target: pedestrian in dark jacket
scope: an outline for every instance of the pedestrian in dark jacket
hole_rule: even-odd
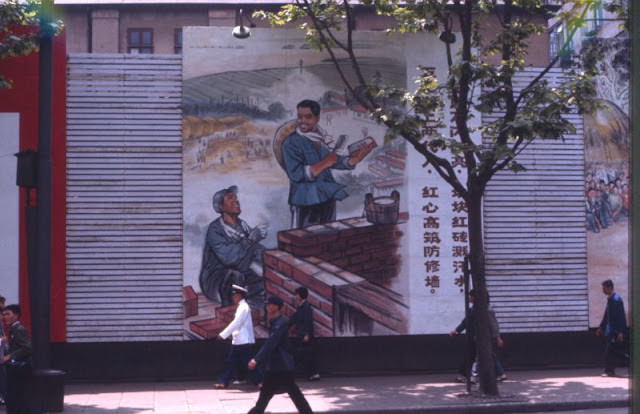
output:
[[[8,384],[6,405],[7,403],[7,414],[14,414],[33,413],[35,411],[29,402],[30,399],[25,390],[27,381],[29,380],[32,374],[31,360],[32,350],[32,346],[27,331],[21,324],[19,320],[21,313],[20,305],[8,305],[3,310],[2,314],[5,321],[9,327],[9,348],[8,353],[4,355],[2,362],[6,365]]]
[[[270,322],[269,337],[254,358],[249,361],[248,368],[253,371],[259,363],[264,369],[264,381],[256,405],[250,410],[248,414],[259,414],[263,413],[274,394],[283,391],[287,392],[300,413],[312,413],[310,406],[294,380],[294,361],[289,348],[288,330],[289,324],[287,320],[281,313],[281,309],[284,303],[279,297],[271,296],[267,302],[267,315]]]
[[[599,336],[604,334],[605,341],[604,360],[605,367],[603,376],[615,376],[616,359],[620,359],[626,364],[629,358],[626,348],[627,329],[626,318],[623,301],[621,297],[614,291],[614,283],[609,279],[602,282],[602,291],[607,297],[607,303],[601,323],[595,334]]]
[[[319,380],[320,376],[317,369],[315,357],[314,340],[313,315],[313,310],[311,305],[308,301],[308,289],[304,287],[299,287],[295,290],[296,294],[297,310],[291,318],[290,325],[294,325],[296,330],[295,345],[295,356],[296,366],[301,366],[304,374],[310,381]]]
[[[468,319],[466,316],[455,329],[448,334],[451,336],[458,335],[466,330],[471,339],[465,348],[465,354],[458,371],[459,374],[455,381],[462,382],[466,382],[472,373],[472,368],[477,356],[476,339],[477,324],[475,307],[473,306],[474,300],[474,289],[469,290],[469,302],[472,306],[469,312]],[[502,348],[504,343],[500,334],[499,325],[494,311],[490,306],[489,311],[490,332],[492,339],[492,353],[497,381],[503,381],[507,379],[501,360],[498,353],[498,348]]]

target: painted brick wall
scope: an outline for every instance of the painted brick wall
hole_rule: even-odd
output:
[[[398,251],[399,239],[403,233],[397,224],[373,224],[368,222],[363,218],[352,218],[321,225],[312,226],[305,228],[286,231],[278,234],[278,248],[299,257],[315,256],[335,266],[356,274],[368,280],[384,285],[387,280],[398,275],[401,257]]]
[[[295,289],[301,285],[307,287],[310,292],[308,299],[314,309],[314,328],[316,336],[341,336],[371,333],[374,325],[381,326],[387,333],[407,333],[406,308],[401,295],[387,288],[389,280],[397,276],[400,266],[400,257],[398,253],[399,239],[403,234],[398,225],[380,225],[369,223],[363,218],[352,218],[325,224],[280,232],[278,236],[278,249],[268,250],[264,256],[264,275],[267,294],[274,294],[283,298],[287,304],[284,313],[290,317],[294,309]]]

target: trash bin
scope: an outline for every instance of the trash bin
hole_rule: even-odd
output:
[[[64,409],[64,380],[65,372],[61,370],[51,369],[38,369],[33,372],[34,394],[34,400],[42,412],[62,412]]]

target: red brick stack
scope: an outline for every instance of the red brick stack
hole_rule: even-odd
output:
[[[197,321],[193,321],[189,323],[190,330],[205,339],[211,339],[216,337],[227,325],[233,318],[236,306],[234,305],[222,307],[217,307],[215,311],[215,318],[207,319]]]
[[[235,314],[236,305],[223,306],[215,308],[215,317],[213,318],[190,322],[189,324],[190,330],[205,339],[215,338],[233,319]],[[254,326],[262,322],[264,315],[264,311],[252,308],[251,311]]]
[[[398,274],[400,262],[397,252],[399,238],[402,234],[397,225],[380,225],[369,223],[363,218],[353,218],[320,225],[280,232],[278,236],[278,250],[268,250],[264,256],[264,270],[265,284],[268,294],[275,294],[285,299],[285,314],[290,315],[294,309],[294,291],[300,285],[307,287],[310,292],[308,300],[314,308],[314,329],[317,336],[343,335],[342,328],[345,321],[340,320],[347,313],[338,311],[347,308],[354,309],[376,322],[397,333],[406,333],[406,307],[400,295],[384,287],[387,282]]]
[[[198,298],[192,286],[188,285],[183,287],[183,299],[184,317],[187,318],[198,314]]]
[[[286,231],[278,233],[278,248],[299,257],[315,256],[336,266],[369,280],[382,284],[387,280],[398,275],[401,257],[398,253],[399,240],[403,233],[396,224],[373,224],[368,222],[363,218],[352,218],[321,225],[312,226],[305,228]]]

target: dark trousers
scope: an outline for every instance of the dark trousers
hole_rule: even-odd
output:
[[[299,412],[305,414],[312,413],[310,406],[294,380],[293,372],[266,372],[261,390],[256,404],[249,412],[249,414],[262,414],[273,396],[277,393],[285,391],[288,394]]]
[[[462,376],[468,378],[471,376],[471,372],[473,364],[476,358],[476,354],[477,354],[475,341],[469,341],[465,347],[465,352],[463,360],[457,372]]]
[[[301,338],[296,338],[294,342],[295,351],[294,354],[296,367],[301,368],[303,373],[307,378],[318,373],[318,371],[315,356],[315,351],[313,341],[311,338],[308,343],[303,343]]]
[[[504,368],[500,357],[498,348],[496,340],[494,338],[492,346],[492,353],[494,364],[495,372],[497,377],[499,377],[505,374]]]
[[[1,399],[6,401],[7,397],[7,374],[6,367],[4,364],[0,364],[0,397]]]
[[[227,386],[234,372],[237,372],[239,376],[237,379],[244,379],[248,370],[247,366],[250,359],[253,348],[253,344],[244,344],[242,345],[232,345],[230,350],[224,362],[223,370],[217,378],[217,382],[226,386]],[[251,372],[250,377],[251,382],[257,385],[262,382],[262,375],[260,370],[257,368]]]
[[[33,405],[27,391],[27,383],[31,380],[32,374],[30,366],[24,367],[7,366],[7,398],[6,400],[7,414],[27,414],[40,413]]]
[[[629,361],[629,356],[627,348],[627,341],[618,342],[615,335],[612,336],[605,336],[605,348],[604,353],[605,373],[613,374],[615,373],[615,369],[618,364],[627,365]]]
[[[462,376],[466,377],[470,377],[473,365],[476,360],[477,354],[476,344],[473,340],[465,349],[465,356],[457,372]],[[494,339],[492,349],[492,353],[494,365],[496,376],[502,376],[505,372],[500,358],[498,352],[497,344]]]
[[[300,228],[312,225],[335,221],[336,217],[336,199],[331,199],[323,203],[306,206],[292,206],[293,218],[293,224],[295,228]]]

